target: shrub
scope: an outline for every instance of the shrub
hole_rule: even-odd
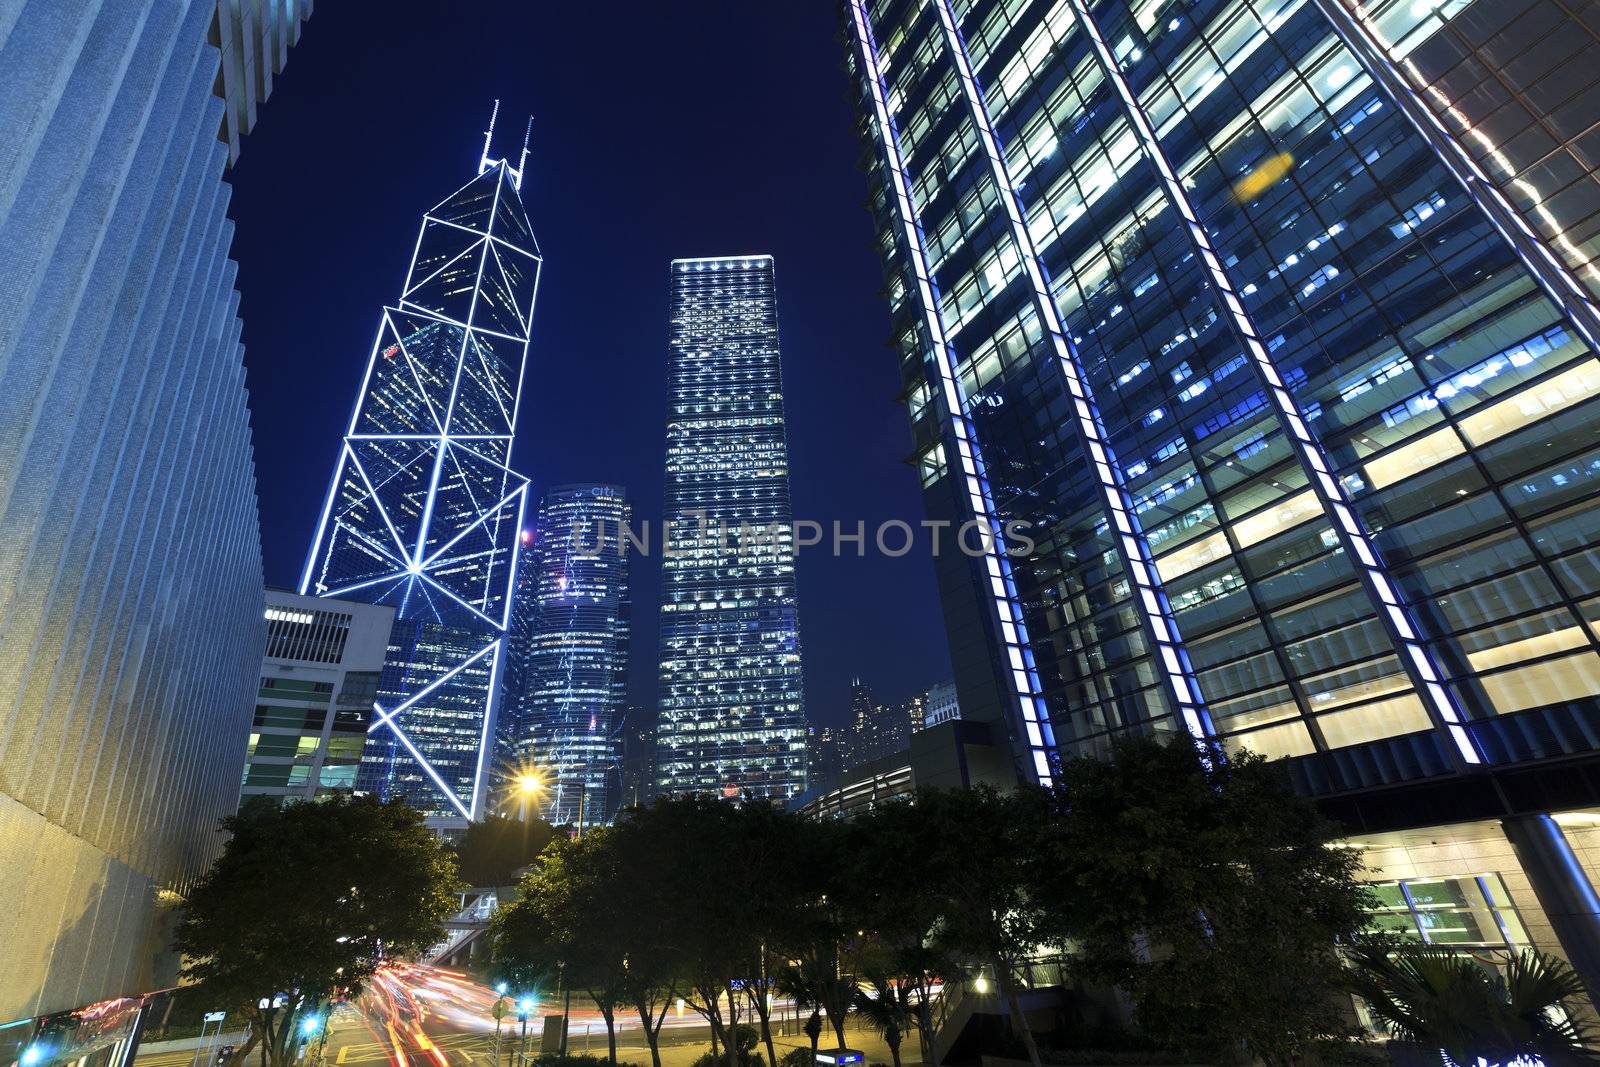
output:
[[[549,1054],[533,1058],[532,1063],[537,1067],[610,1067],[610,1061],[607,1057],[581,1054],[571,1054],[564,1056],[557,1054]],[[616,1067],[640,1067],[636,1064],[619,1061]]]

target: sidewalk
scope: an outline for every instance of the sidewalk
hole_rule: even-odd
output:
[[[709,1039],[695,1040],[683,1038],[676,1041],[663,1040],[660,1050],[662,1067],[689,1067],[697,1059],[710,1051]],[[878,1034],[870,1030],[847,1028],[846,1039],[850,1047],[863,1053],[867,1064],[892,1064],[892,1058],[886,1044]],[[575,1028],[569,1035],[569,1053],[592,1055],[603,1059],[607,1054],[606,1034],[602,1025],[587,1035]],[[649,1049],[636,1033],[622,1032],[619,1036],[617,1055],[618,1062],[650,1067],[651,1061]],[[783,1036],[774,1034],[774,1043],[779,1059],[795,1048],[809,1050],[809,1040],[804,1037]],[[901,1045],[902,1061],[907,1067],[921,1063],[917,1040],[913,1033]],[[829,1030],[820,1043],[821,1048],[831,1047],[835,1041]],[[757,1050],[766,1058],[765,1043],[758,1043]]]

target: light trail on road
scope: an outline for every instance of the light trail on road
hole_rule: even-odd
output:
[[[491,1011],[500,994],[459,971],[395,960],[379,967],[352,1009],[392,1067],[475,1067],[475,1061],[491,1061],[496,1024]],[[535,1002],[526,1020],[527,1049],[536,1052],[542,1040],[544,1017],[561,1013],[562,998],[557,991],[512,991],[506,993],[507,1013],[499,1025],[503,1050],[522,1044],[525,1024],[514,1012],[518,1001],[531,997]],[[575,999],[568,1022],[569,1044],[583,1031],[605,1046],[604,1016],[584,998]],[[702,1029],[707,1025],[699,1016],[680,1004],[669,1009],[662,1033]],[[619,1041],[643,1044],[642,1026],[634,1011],[618,1012],[615,1024]],[[375,1058],[330,1055],[330,1061],[346,1067]],[[783,1000],[773,1002],[774,1017],[792,1010],[792,1002]],[[335,1045],[351,1044],[335,1039]]]

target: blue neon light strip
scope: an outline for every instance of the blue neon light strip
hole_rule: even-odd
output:
[[[1136,599],[1169,691],[1176,703],[1187,732],[1199,742],[1211,735],[1209,716],[1153,562],[1152,554],[1136,517],[1120,471],[1101,423],[1078,353],[1068,339],[1050,291],[1041,260],[1028,229],[1023,208],[991,125],[983,95],[977,84],[948,0],[933,0],[989,162],[1032,288],[1038,313],[1072,397],[1076,425],[1108,507],[1108,516],[1124,569],[1137,591]]]
[[[1566,264],[1555,255],[1467,151],[1394,66],[1385,49],[1357,19],[1351,18],[1339,0],[1311,0],[1334,32],[1423,137],[1434,147],[1440,160],[1462,186],[1550,298],[1565,312],[1593,350],[1600,353],[1600,310]]]
[[[1446,729],[1461,759],[1468,764],[1480,764],[1483,760],[1458,708],[1442,681],[1442,672],[1423,643],[1408,609],[1400,600],[1367,532],[1358,521],[1342,485],[1335,479],[1319,444],[1311,435],[1293,395],[1288,391],[1224,268],[1181,183],[1166,158],[1155,131],[1117,65],[1114,56],[1082,0],[1068,0],[1078,23],[1088,38],[1108,81],[1116,87],[1135,131],[1170,200],[1179,213],[1211,281],[1216,288],[1240,339],[1267,385],[1280,421],[1310,476],[1311,485],[1370,594],[1378,599],[1392,635],[1404,653],[1400,658],[1416,689],[1424,694],[1436,720]]]
[[[450,226],[483,238],[462,254],[479,253],[479,267],[466,322],[459,322],[432,310],[400,301],[407,313],[462,329],[448,404],[442,412],[435,409],[431,395],[416,381],[417,390],[437,427],[438,433],[384,434],[356,433],[388,329],[400,337],[385,308],[345,437],[345,445],[324,502],[313,546],[302,574],[300,592],[312,590],[320,557],[325,579],[339,525],[334,516],[334,503],[348,470],[355,471],[370,503],[400,550],[395,572],[335,589],[319,588],[319,596],[338,596],[389,583],[406,580],[405,600],[399,611],[404,618],[415,591],[438,613],[430,587],[467,611],[499,635],[507,631],[520,553],[511,548],[498,620],[485,613],[499,584],[491,572],[485,575],[482,601],[472,604],[427,573],[468,533],[482,526],[496,545],[505,519],[502,513],[515,497],[518,531],[526,508],[526,480],[504,465],[463,445],[458,445],[500,470],[514,486],[486,510],[479,509],[476,518],[430,554],[423,557],[440,484],[446,446],[465,441],[507,442],[512,440],[526,360],[527,336],[512,336],[473,325],[488,255],[500,256],[497,242],[533,260],[532,288],[526,313],[519,307],[513,309],[526,334],[535,304],[542,260],[536,252],[530,252],[491,233],[486,234],[439,219],[430,211],[424,217],[403,292],[408,295],[428,278],[412,283],[423,234],[430,224]],[[498,635],[493,641],[390,710],[376,703],[368,734],[387,726],[457,812],[474,819],[483,807],[487,750],[492,734],[503,641]],[[398,716],[465,669],[491,653],[490,692],[484,708],[470,804],[463,804],[432,764],[395,721]],[[453,435],[449,432],[474,332],[520,344],[522,357],[517,368],[517,391],[509,414],[499,393],[491,394],[510,424],[506,435]],[[434,441],[438,445],[415,545],[406,545],[383,502],[380,486],[374,485],[351,445],[356,441]],[[498,181],[484,230],[494,228],[502,192]],[[514,187],[519,187],[521,173],[500,160],[480,166],[480,175],[495,166],[505,166]],[[374,543],[373,549],[393,561],[397,555]],[[415,363],[402,346],[402,352],[415,379]]]
[[[966,415],[965,401],[954,369],[955,363],[939,314],[939,303],[918,218],[913,208],[904,172],[898,132],[888,111],[883,81],[877,59],[877,48],[862,0],[850,0],[849,4],[891,182],[913,268],[944,401],[971,512],[993,532],[985,541],[984,563],[1012,684],[1032,760],[1032,773],[1039,784],[1049,785],[1055,778],[1050,759],[1056,747],[1033,658],[1009,560],[1003,551],[1002,528],[997,518],[978,443]]]

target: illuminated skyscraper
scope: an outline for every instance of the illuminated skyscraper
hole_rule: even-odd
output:
[[[1298,786],[1362,831],[1401,927],[1459,926],[1456,943],[1504,947],[1553,926],[1563,951],[1600,983],[1597,899],[1567,839],[1595,822],[1571,813],[1600,803],[1600,367],[1592,256],[1600,213],[1594,140],[1600,45],[1566,5],[1413,0],[932,0],[844,1],[878,232],[929,515],[989,525],[1026,520],[1035,546],[1023,556],[940,557],[939,573],[962,715],[1009,732],[1021,776],[1051,783],[1064,756],[1099,753],[1119,734],[1187,737],[1281,758]],[[1409,855],[1402,831],[1423,826],[1451,855]],[[1448,919],[1418,919],[1413,879]]]
[[[670,795],[704,792],[781,800],[804,790],[807,758],[773,260],[769,255],[676,260],[671,264],[670,411],[667,438],[665,512],[673,544],[663,555],[660,691],[657,746],[660,792]],[[741,526],[769,530],[769,536],[740,540],[735,531]]]
[[[595,825],[609,821],[619,803],[630,628],[627,556],[618,550],[620,532],[631,513],[621,486],[585,484],[552,487],[543,496],[529,552],[531,570],[519,583],[518,626],[512,635],[517,691],[507,693],[507,707],[515,706],[512,745],[518,767],[536,769],[547,782],[540,813],[549,823]]]
[[[301,586],[301,592],[392,605],[397,614],[356,788],[382,796],[404,796],[445,828],[462,825],[483,809],[498,686],[527,481],[508,467],[541,257],[519,197],[527,141],[517,168],[492,153],[492,119],[476,177],[425,214],[400,299],[381,314],[378,333]]]

